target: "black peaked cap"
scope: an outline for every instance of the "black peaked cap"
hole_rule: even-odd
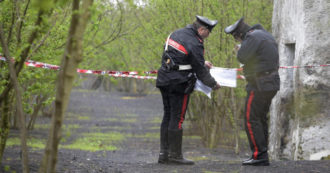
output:
[[[233,24],[229,26],[228,26],[224,29],[225,33],[230,34],[232,34],[240,25],[244,20],[244,17],[243,17],[238,20]]]
[[[210,20],[207,18],[202,16],[196,15],[196,17],[197,21],[198,21],[208,29],[211,31],[213,28],[214,27],[215,27],[218,22],[217,20]]]

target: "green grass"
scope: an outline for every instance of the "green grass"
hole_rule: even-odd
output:
[[[143,138],[152,138],[150,139],[158,138],[156,139],[160,138],[160,133],[158,132],[156,133],[147,133],[143,134],[135,135],[132,137]]]
[[[200,161],[205,160],[209,160],[211,159],[205,156],[198,156],[196,157],[190,157],[188,158],[194,161]]]
[[[102,127],[98,126],[94,126],[90,128],[92,130],[90,131],[95,131],[99,132],[103,130],[105,131],[109,131],[118,130],[116,131],[125,130],[132,129],[132,127],[130,126],[100,126]]]
[[[10,169],[10,166],[6,165],[5,167],[4,165],[4,169],[7,173]]]
[[[124,114],[120,114],[120,117],[130,117],[130,118],[134,117],[138,117],[138,115],[133,113],[126,113]]]
[[[239,134],[239,138],[242,139],[247,140],[247,136],[245,131],[240,131]]]
[[[34,149],[44,149],[45,147],[45,142],[46,141],[35,138],[30,138],[27,140],[27,144],[29,148],[30,147]],[[6,145],[9,146],[20,146],[21,144],[21,140],[18,138],[8,138]]]
[[[85,133],[81,135],[83,136],[79,138],[72,143],[70,144],[62,144],[61,143],[60,148],[70,149],[74,149],[94,152],[97,151],[105,151],[103,150],[111,151],[119,149],[114,145],[114,144],[124,140],[126,137],[122,134],[117,132],[113,132],[111,133]],[[34,138],[29,138],[27,142],[28,146],[34,149],[44,149],[45,147],[45,141],[40,139]],[[9,138],[7,141],[7,146],[20,146],[20,139],[18,138]]]
[[[52,124],[35,124],[34,127],[34,129],[49,129],[51,125]]]
[[[114,132],[110,133],[84,133],[81,138],[79,138],[72,143],[67,145],[63,145],[62,148],[71,149],[75,149],[94,152],[97,151],[102,151],[106,150],[110,151],[117,150],[117,147],[113,145],[113,144],[121,141],[125,139],[125,136],[122,134],[117,132]]]
[[[137,118],[133,117],[130,117],[126,118],[108,118],[104,119],[104,121],[117,122],[129,123],[133,123],[137,122]]]
[[[77,119],[80,120],[90,120],[90,116],[78,116]]]
[[[34,127],[36,129],[50,129],[51,124],[35,124]],[[71,124],[67,125],[62,125],[62,128],[65,129],[75,129],[80,128],[80,125],[78,124]]]
[[[154,126],[152,127],[148,127],[149,130],[160,130],[160,126]]]
[[[184,138],[189,139],[196,139],[200,140],[202,138],[199,136],[184,136]]]
[[[221,173],[223,172],[219,172],[209,171],[203,171],[203,173]]]
[[[91,116],[88,112],[91,112],[92,110],[92,108],[88,107],[82,107],[84,108],[79,108],[84,110],[84,113],[72,113],[70,112],[66,113],[65,118],[68,120],[90,120]]]
[[[154,117],[150,122],[150,123],[159,124],[162,122],[162,118],[160,117]]]

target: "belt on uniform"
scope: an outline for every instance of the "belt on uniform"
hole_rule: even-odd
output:
[[[178,69],[176,70],[191,70],[192,68],[193,67],[189,64],[187,65],[178,65]]]

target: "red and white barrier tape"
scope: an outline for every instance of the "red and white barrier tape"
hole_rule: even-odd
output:
[[[145,79],[155,79],[158,77],[152,76],[139,76],[137,71],[111,71],[93,70],[77,69],[78,74],[79,73],[88,74],[93,74],[108,75],[114,77],[124,77],[128,78]],[[60,68],[59,66],[45,63],[28,60],[25,64],[30,67],[34,67],[41,68],[57,70]],[[326,64],[322,65],[315,65],[295,66],[282,66],[279,68],[284,69],[303,68],[304,68],[325,67],[330,66],[330,64]],[[144,73],[148,75],[151,74],[157,74],[158,70],[152,70],[150,71],[145,71]],[[242,75],[237,75],[237,79],[244,79],[246,78]],[[6,61],[5,57],[0,56],[0,60]],[[241,68],[237,68],[236,71],[240,71],[243,69]]]
[[[136,75],[139,73],[136,71],[107,71],[97,70],[93,70],[77,69],[78,74],[79,73],[86,74],[93,74],[108,75],[114,77],[124,77],[128,78],[145,79],[156,79],[156,77],[154,76],[140,76]],[[29,60],[24,64],[30,67],[42,68],[55,70],[59,70],[60,68],[60,66],[48,64],[46,63],[38,62],[30,60]],[[0,57],[0,61],[1,60],[5,61],[6,59],[4,57]]]
[[[321,67],[325,67],[330,66],[330,64],[325,64],[323,65],[312,65],[298,66],[284,66],[278,67],[284,69],[301,68],[308,68]]]

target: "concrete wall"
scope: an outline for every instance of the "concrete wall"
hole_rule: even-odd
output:
[[[283,158],[296,160],[303,159],[307,160],[320,158],[324,155],[329,155],[330,151],[330,67],[320,67],[316,68],[280,69],[281,83],[281,89],[273,100],[270,112],[270,140],[269,148],[270,154],[273,159],[281,159]],[[279,43],[280,61],[280,66],[302,66],[309,65],[330,64],[330,0],[274,0],[273,25],[273,34]]]

